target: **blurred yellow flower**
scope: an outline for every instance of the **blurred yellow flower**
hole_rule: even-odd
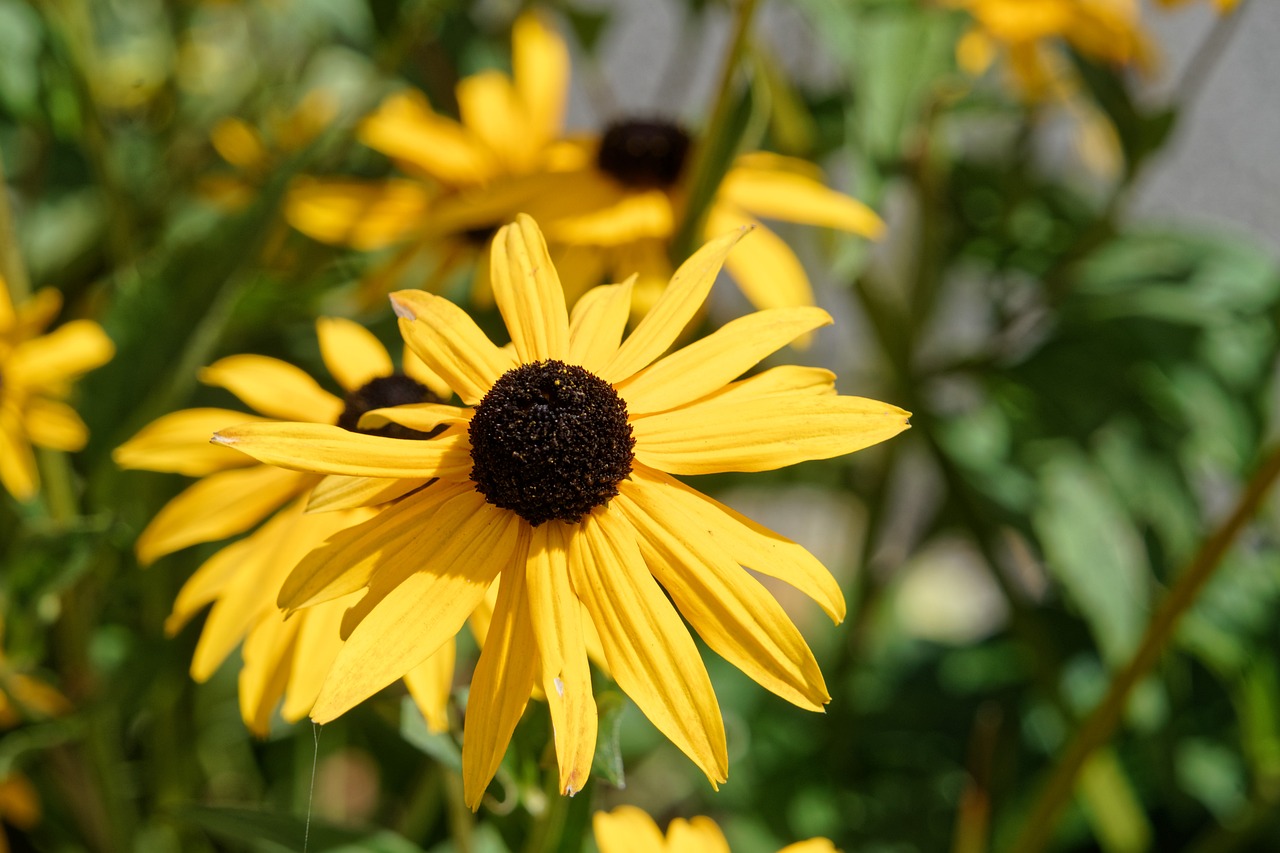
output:
[[[611,812],[598,811],[593,814],[593,832],[600,853],[730,853],[728,842],[718,825],[709,817],[697,816],[690,819],[676,818],[668,825],[665,836],[654,820],[644,811],[634,806],[625,805],[614,808]],[[780,849],[777,853],[839,853],[832,842],[824,838],[814,838],[809,840],[790,844]]]
[[[71,385],[79,376],[108,362],[114,354],[114,345],[97,322],[75,319],[47,334],[42,334],[62,308],[61,293],[48,287],[15,307],[4,279],[0,276],[0,484],[19,501],[31,500],[39,490],[39,478],[32,445],[70,452],[82,449],[88,438],[87,428],[75,410],[65,402],[71,391]]]
[[[1235,10],[1240,4],[1240,0],[1208,0],[1220,14],[1226,14]],[[1156,0],[1157,3],[1164,7],[1171,8],[1185,5],[1192,0]]]
[[[646,716],[717,784],[727,777],[724,727],[706,670],[680,613],[711,647],[766,688],[802,708],[818,711],[830,699],[813,654],[779,604],[742,566],[782,579],[811,597],[838,623],[846,608],[838,584],[812,554],[677,481],[671,474],[759,471],[847,454],[906,430],[908,413],[890,404],[835,394],[833,374],[817,368],[779,367],[733,381],[787,343],[832,321],[814,306],[755,312],[663,358],[704,301],[726,257],[747,228],[713,240],[687,261],[625,342],[633,283],[596,287],[568,313],[562,287],[537,224],[524,215],[496,234],[490,263],[495,300],[513,340],[511,350],[496,347],[461,308],[423,291],[401,291],[391,296],[407,343],[460,396],[463,406],[424,404],[370,411],[360,423],[444,431],[429,441],[411,442],[361,435],[319,424],[249,423],[219,431],[214,440],[268,463],[300,471],[411,482],[440,480],[329,541],[324,552],[296,568],[281,603],[293,609],[368,590],[351,612],[353,625],[313,708],[312,719],[327,723],[381,689],[451,639],[496,579],[500,579],[492,624],[471,684],[464,730],[464,800],[477,808],[532,692],[540,686],[549,701],[563,793],[581,790],[591,768],[598,723],[586,650],[598,633],[608,670]]]
[[[330,535],[365,519],[370,510],[343,508],[355,495],[361,503],[389,501],[427,484],[427,479],[386,482],[312,476],[255,463],[251,457],[208,443],[215,430],[236,424],[286,421],[327,423],[354,430],[364,410],[400,403],[444,399],[452,393],[440,378],[408,352],[403,373],[396,373],[389,355],[374,335],[348,319],[322,318],[317,324],[322,360],[346,395],[343,399],[328,392],[302,370],[278,359],[252,355],[226,356],[201,372],[202,382],[229,390],[259,415],[218,408],[186,409],[162,416],[114,451],[120,467],[178,473],[202,478],[163,507],[136,541],[138,560],[145,565],[182,548],[255,530],[207,559],[180,590],[165,629],[173,635],[206,605],[213,604],[192,659],[191,674],[199,682],[209,678],[238,643],[244,642],[239,698],[243,718],[252,731],[265,736],[275,707],[283,700],[282,716],[291,722],[302,718],[310,709],[328,666],[338,651],[345,602],[338,600],[286,621],[275,601],[289,570]],[[404,677],[432,728],[447,728],[445,709],[452,680],[453,646],[449,644]],[[412,432],[393,426],[380,432],[410,438]]]

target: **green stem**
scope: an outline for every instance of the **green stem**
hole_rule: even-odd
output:
[[[694,149],[688,186],[688,203],[672,244],[672,258],[674,262],[681,262],[690,255],[701,237],[703,220],[725,170],[725,164],[717,162],[717,157],[726,147],[733,104],[735,75],[759,0],[743,0],[738,7],[734,29],[722,69],[716,98],[710,119],[699,143]]]
[[[1193,605],[1239,534],[1253,517],[1280,474],[1280,445],[1271,450],[1247,485],[1231,515],[1209,536],[1170,590],[1149,623],[1138,648],[1127,665],[1114,676],[1104,697],[1076,732],[1058,760],[1010,849],[1011,853],[1031,853],[1045,849],[1062,810],[1074,789],[1079,772],[1093,752],[1109,740],[1121,718],[1133,689],[1154,666],[1172,639],[1180,619]]]

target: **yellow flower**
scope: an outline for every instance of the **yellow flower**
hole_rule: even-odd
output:
[[[814,307],[761,310],[662,358],[699,309],[725,259],[745,229],[714,240],[690,258],[624,342],[633,282],[592,289],[570,314],[543,239],[534,221],[523,215],[496,235],[491,261],[495,300],[513,340],[512,350],[497,347],[455,304],[422,291],[400,291],[391,297],[407,344],[456,391],[464,406],[425,404],[371,411],[361,421],[366,427],[391,422],[413,429],[447,428],[432,440],[415,442],[360,435],[323,425],[253,423],[221,430],[213,441],[293,470],[387,480],[435,478],[439,480],[330,541],[294,569],[280,603],[291,610],[365,590],[351,617],[354,624],[311,712],[317,722],[332,720],[399,677],[453,636],[496,578],[500,580],[493,621],[472,681],[464,730],[463,769],[466,802],[476,808],[532,692],[541,686],[551,707],[562,792],[580,790],[590,770],[598,725],[586,648],[597,632],[611,676],[653,723],[702,769],[713,785],[727,778],[724,724],[705,668],[680,613],[709,646],[765,687],[802,708],[818,711],[830,699],[811,651],[775,599],[742,566],[782,579],[814,599],[837,623],[845,613],[839,585],[808,552],[677,481],[671,474],[758,471],[845,454],[889,438],[907,427],[907,413],[892,405],[834,393],[834,375],[822,369],[782,366],[734,382],[766,356],[831,319]]]
[[[1113,65],[1147,67],[1154,56],[1148,38],[1141,28],[1139,10],[1134,0],[950,0],[951,5],[964,9],[974,18],[974,26],[963,36],[956,50],[960,66],[974,76],[983,73],[1003,50],[1008,69],[1023,96],[1034,101],[1071,95],[1076,88],[1066,59],[1055,52],[1056,44],[1064,42],[1088,58]]]
[[[180,590],[165,628],[172,635],[205,606],[212,604],[192,661],[191,674],[199,682],[209,678],[238,643],[245,641],[240,680],[240,704],[245,723],[256,733],[265,734],[276,706],[284,699],[282,716],[291,722],[306,715],[338,647],[345,603],[338,600],[286,621],[274,604],[282,583],[294,564],[333,533],[365,519],[369,511],[342,509],[355,490],[362,503],[391,500],[427,482],[407,480],[369,491],[347,478],[321,478],[255,463],[250,457],[207,443],[212,431],[229,425],[277,420],[328,423],[355,430],[362,411],[390,404],[446,398],[451,392],[436,375],[407,353],[404,374],[396,373],[389,355],[373,335],[352,321],[323,317],[317,324],[322,359],[347,396],[343,399],[329,393],[299,368],[274,358],[244,354],[223,358],[201,372],[202,381],[229,390],[260,415],[218,408],[186,409],[160,417],[115,451],[114,458],[121,467],[178,473],[202,478],[163,507],[136,541],[136,552],[143,565],[193,544],[219,540],[257,529],[211,556]],[[445,709],[452,676],[453,645],[406,675],[406,682],[433,728],[446,728]],[[382,433],[409,436],[408,431],[395,426]]]
[[[45,335],[40,335],[61,310],[62,298],[56,290],[45,288],[21,305],[14,307],[5,280],[0,276],[0,484],[19,501],[31,500],[40,487],[32,445],[70,452],[83,448],[89,436],[81,417],[65,402],[75,378],[110,361],[115,347],[96,321],[74,320]]]
[[[665,837],[653,819],[644,811],[634,806],[622,805],[610,812],[596,811],[593,816],[593,832],[600,853],[731,853],[728,843],[720,829],[711,818],[698,816],[688,820],[676,817],[668,826]],[[823,837],[786,845],[777,853],[839,853],[831,841]]]
[[[624,120],[611,124],[600,139],[578,141],[571,154],[566,150],[560,157],[559,192],[534,195],[526,208],[542,224],[554,252],[563,256],[561,267],[570,304],[587,288],[603,280],[620,278],[621,271],[640,273],[638,298],[649,305],[671,275],[670,245],[685,211],[691,139],[677,124],[654,120]],[[862,203],[825,185],[820,170],[806,161],[763,151],[740,155],[729,168],[706,213],[702,239],[751,225],[758,233],[729,258],[725,266],[746,297],[759,309],[814,304],[810,282],[798,258],[782,239],[761,224],[760,218],[833,228],[877,239],[885,228],[879,217]]]
[[[521,201],[544,186],[505,185],[503,181],[546,170],[562,125],[569,84],[568,49],[555,30],[536,13],[524,13],[514,22],[512,33],[512,77],[493,69],[463,79],[455,89],[461,122],[436,113],[423,94],[410,88],[392,95],[360,125],[358,135],[364,144],[389,156],[407,177],[375,181],[306,178],[298,181],[287,196],[286,217],[295,228],[319,241],[367,250],[404,246],[386,265],[370,277],[374,288],[396,276],[422,252],[435,249],[438,258],[434,281],[441,282],[462,264],[472,262],[500,224],[521,209]]]

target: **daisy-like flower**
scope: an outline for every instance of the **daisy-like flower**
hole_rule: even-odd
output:
[[[291,722],[302,718],[310,709],[328,665],[338,651],[344,602],[338,600],[285,621],[275,602],[289,569],[330,535],[367,518],[369,510],[342,508],[346,502],[379,503],[426,485],[425,479],[370,484],[345,478],[322,478],[257,463],[249,456],[207,443],[210,432],[231,425],[279,420],[335,424],[335,429],[356,430],[363,412],[385,406],[442,399],[452,394],[437,376],[407,352],[404,373],[396,372],[389,354],[371,333],[350,320],[323,317],[317,324],[322,360],[345,394],[343,399],[325,390],[303,370],[276,358],[240,354],[219,360],[201,372],[201,381],[230,390],[258,415],[222,408],[186,409],[160,417],[115,451],[114,459],[121,467],[183,474],[202,478],[170,501],[141,533],[134,547],[143,566],[185,547],[253,532],[218,551],[200,566],[179,592],[165,629],[173,635],[206,606],[213,605],[195,650],[190,672],[197,681],[206,681],[243,639],[244,666],[240,674],[240,706],[245,723],[256,733],[265,736],[274,710],[283,698],[282,717]],[[453,671],[453,645],[447,643],[438,654],[405,673],[406,683],[433,729],[447,728],[446,707]],[[412,440],[426,435],[392,425],[372,432]]]
[[[517,17],[512,30],[512,77],[494,69],[466,77],[455,88],[461,122],[436,113],[422,93],[409,88],[392,95],[358,127],[358,138],[368,146],[388,156],[407,177],[375,181],[306,178],[298,181],[287,196],[286,217],[294,227],[318,241],[366,250],[402,246],[389,262],[368,277],[374,288],[395,277],[421,254],[433,252],[437,264],[431,280],[438,286],[457,268],[483,257],[496,226],[512,218],[524,199],[546,186],[506,183],[511,179],[543,171],[553,156],[553,143],[560,134],[568,92],[569,64],[567,45],[540,15],[530,12]]]
[[[686,209],[691,137],[677,123],[658,120],[620,120],[609,125],[600,139],[580,140],[560,155],[562,195],[537,195],[527,208],[543,225],[553,251],[565,257],[561,265],[570,302],[588,287],[608,278],[619,279],[621,271],[639,271],[638,298],[648,306],[671,276],[670,245]],[[739,155],[724,177],[706,213],[703,238],[752,225],[757,234],[727,260],[727,269],[746,297],[759,309],[814,304],[810,281],[800,261],[782,239],[759,222],[766,219],[832,228],[875,239],[883,235],[883,221],[864,204],[825,185],[820,169],[805,160],[764,152]]]
[[[439,480],[334,538],[295,569],[281,604],[298,608],[364,590],[364,596],[348,615],[353,626],[311,712],[317,722],[332,720],[407,672],[453,636],[496,578],[500,581],[493,618],[471,685],[464,727],[463,768],[465,800],[477,808],[532,691],[540,686],[550,704],[562,792],[579,791],[590,771],[598,724],[588,663],[588,638],[598,634],[610,674],[652,722],[717,784],[727,777],[724,725],[706,670],[681,614],[709,646],[765,687],[802,708],[819,711],[829,698],[819,669],[804,640],[776,601],[743,565],[796,586],[839,622],[845,609],[838,583],[808,552],[681,483],[672,475],[765,470],[845,454],[889,438],[907,427],[908,412],[881,402],[836,394],[830,371],[783,366],[737,380],[771,352],[831,321],[815,307],[776,309],[750,314],[663,358],[702,303],[741,231],[716,239],[693,255],[624,342],[633,283],[594,288],[568,314],[560,282],[536,223],[523,215],[495,237],[491,266],[495,299],[512,338],[512,350],[497,347],[455,304],[422,291],[400,291],[391,296],[407,344],[458,393],[463,406],[424,404],[371,411],[361,420],[367,427],[389,422],[420,431],[446,426],[438,437],[416,442],[361,435],[322,425],[253,423],[222,430],[212,439],[269,463],[301,471],[359,477]]]
[[[39,490],[39,477],[32,445],[70,452],[82,449],[88,438],[87,428],[75,410],[65,402],[75,378],[108,362],[114,354],[114,345],[97,322],[75,319],[47,334],[41,334],[59,313],[62,303],[60,292],[50,288],[42,289],[22,304],[15,307],[5,281],[0,276],[0,484],[19,501],[30,501]]]
[[[622,805],[610,812],[596,811],[593,816],[593,833],[600,853],[730,853],[729,843],[718,826],[710,817],[700,816],[689,819],[677,818],[671,821],[665,834],[647,813],[634,806]],[[814,838],[806,841],[790,844],[780,849],[777,853],[838,853],[830,839]]]

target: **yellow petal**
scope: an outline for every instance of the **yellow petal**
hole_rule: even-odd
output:
[[[844,455],[886,440],[908,428],[909,413],[890,404],[859,397],[786,393],[769,395],[737,395],[701,401],[677,410],[633,420],[632,427],[636,442],[636,459],[651,467],[674,474],[690,474],[772,470],[801,462]]]
[[[0,275],[0,336],[10,333],[16,323],[16,316],[15,307],[9,289],[8,284],[2,272]]]
[[[804,268],[789,246],[777,235],[730,205],[722,203],[714,206],[707,218],[707,230],[713,233],[733,226],[756,225],[756,233],[731,256],[727,259],[726,267],[740,289],[752,304],[759,309],[811,305],[814,301],[812,288]]]
[[[22,427],[20,414],[16,408],[8,405],[0,405],[0,483],[18,501],[27,501],[34,497],[39,487],[39,478],[33,451]]]
[[[322,317],[316,320],[317,332],[322,358],[329,372],[343,389],[348,392],[358,390],[373,379],[390,376],[395,372],[390,356],[377,337],[359,324],[345,318],[331,317]]]
[[[566,358],[569,348],[568,316],[562,288],[547,251],[546,244],[535,222],[521,213],[514,223],[500,229],[493,243],[490,272],[495,301],[510,333],[519,361],[523,363]]]
[[[527,569],[529,609],[541,662],[541,684],[550,708],[559,770],[559,791],[571,796],[581,790],[589,777],[596,746],[598,719],[582,625],[582,607],[571,586],[568,562],[568,538],[572,533],[562,522],[552,521],[533,529]]]
[[[14,330],[18,340],[34,337],[44,331],[57,317],[63,304],[62,293],[53,287],[43,287],[17,307]]]
[[[359,139],[365,144],[397,160],[450,186],[459,186],[481,183],[491,178],[496,172],[496,164],[491,153],[465,128],[456,122],[435,113],[422,93],[415,90],[406,90],[389,96],[377,110],[362,122],[358,130]]]
[[[601,371],[616,354],[630,314],[632,291],[637,277],[633,275],[623,283],[596,287],[586,292],[574,306],[570,321],[569,363],[577,364],[594,373]]]
[[[696,816],[688,820],[681,818],[674,818],[668,826],[667,835],[668,853],[730,853],[729,845],[722,832],[713,820],[704,816]]]
[[[165,632],[170,636],[177,634],[193,616],[207,605],[216,600],[241,571],[252,571],[264,553],[257,546],[256,532],[219,550],[204,562],[181,587],[169,616],[165,622]]]
[[[301,622],[290,680],[286,690],[281,715],[288,722],[297,722],[309,714],[326,676],[342,645],[339,628],[344,609],[353,603],[354,596],[346,596],[291,614],[288,620]]]
[[[239,118],[225,118],[217,123],[210,133],[210,141],[217,152],[226,162],[241,169],[252,170],[267,163],[267,152],[257,131]]]
[[[471,469],[470,446],[465,432],[448,431],[430,440],[398,439],[364,435],[326,424],[288,423],[261,423],[228,428],[213,435],[213,442],[234,448],[268,464],[300,471],[368,477],[466,479]]]
[[[210,437],[220,429],[245,423],[266,422],[263,418],[233,410],[214,408],[193,408],[162,415],[112,452],[113,461],[122,468],[169,472],[199,477],[230,468],[254,465],[254,459],[241,453],[210,443]]]
[[[83,448],[88,438],[88,429],[74,409],[65,403],[38,397],[28,400],[25,413],[25,430],[35,445],[73,453]]]
[[[244,354],[226,357],[201,370],[198,376],[203,383],[227,389],[249,406],[266,416],[285,420],[326,423],[335,423],[343,410],[343,401],[325,390],[302,369],[281,360],[264,356]]]
[[[28,387],[58,386],[108,362],[114,354],[114,345],[97,323],[87,320],[72,320],[47,335],[23,342],[14,349],[6,366],[6,380]]]
[[[213,541],[244,532],[307,487],[309,480],[295,473],[265,466],[252,466],[213,474],[191,485],[162,508],[139,536],[135,546],[139,561],[145,566],[165,555],[197,543]]]
[[[538,151],[530,137],[516,91],[505,74],[491,70],[471,75],[460,81],[456,87],[459,114],[463,124],[493,155],[503,172],[516,174],[530,170]]]
[[[307,512],[331,511],[373,506],[397,499],[424,486],[431,481],[423,478],[399,479],[352,477],[334,475],[323,478],[312,491],[307,504]]]
[[[628,805],[616,806],[611,812],[598,811],[593,814],[593,833],[600,853],[661,853],[667,848],[663,834],[650,816],[639,808]]]
[[[402,360],[404,372],[409,376],[424,385],[441,400],[449,400],[454,392],[445,380],[427,366],[407,344],[403,349]]]
[[[268,735],[273,714],[284,694],[289,682],[299,636],[299,622],[295,620],[286,621],[279,612],[267,611],[249,630],[243,643],[241,668],[238,679],[240,712],[247,728],[257,737],[264,738]]]
[[[448,707],[452,689],[456,654],[456,642],[450,639],[424,661],[406,673],[404,679],[410,695],[425,719],[429,731],[439,733],[449,731]]]
[[[427,189],[417,182],[397,179],[364,182],[345,180],[298,178],[291,184],[285,200],[285,216],[290,225],[313,239],[330,244],[347,245],[365,251],[383,248],[402,242],[423,231],[427,226],[431,199]]]
[[[392,567],[392,573],[403,578],[352,631],[339,654],[312,711],[313,720],[327,723],[418,665],[456,633],[483,597],[496,573],[510,566],[517,545],[518,515],[489,507],[476,493],[469,516],[453,528],[430,560]]]
[[[777,853],[839,853],[833,842],[825,838],[814,838],[807,840],[790,844],[781,849]]]
[[[844,620],[846,605],[838,583],[828,570],[802,546],[770,530],[709,497],[658,471],[637,464],[631,475],[632,479],[643,483],[647,492],[660,494],[665,502],[708,531],[714,530],[717,541],[738,564],[787,583],[814,600],[836,624]]]
[[[806,175],[750,165],[735,165],[725,177],[718,192],[718,199],[724,199],[758,217],[839,229],[875,239],[883,237],[884,223],[870,208],[849,196],[834,190]]]
[[[419,553],[429,558],[434,544],[447,524],[457,520],[452,513],[433,518],[434,513],[447,502],[473,489],[468,483],[435,485],[382,510],[369,519],[341,531],[302,558],[283,582],[277,600],[278,606],[288,610],[303,608],[359,590],[367,585],[375,570],[385,562],[399,557],[403,549],[412,547],[413,554],[404,555],[405,560]]]
[[[584,603],[601,638],[610,671],[622,690],[631,698],[654,725],[703,770],[714,787],[727,777],[727,757],[723,724],[706,669],[685,626],[645,566],[631,526],[616,514],[599,511],[585,517],[578,527],[570,551],[570,569],[574,590]]]
[[[802,335],[832,322],[830,315],[820,308],[802,307],[761,311],[730,321],[714,332],[664,358],[619,384],[618,391],[626,402],[628,413],[633,417],[652,412],[661,412],[696,400],[719,389],[753,367],[761,360]]]
[[[569,54],[564,41],[549,23],[537,12],[529,11],[520,15],[512,26],[512,59],[513,81],[527,119],[529,138],[525,143],[536,150],[560,135],[569,88],[570,70]]]
[[[712,240],[697,251],[675,272],[670,283],[649,311],[623,343],[614,357],[599,375],[607,381],[617,383],[628,378],[661,356],[679,336],[701,307],[730,251],[747,232],[744,228]]]
[[[525,583],[530,527],[520,524],[517,546],[501,576],[498,597],[491,625],[472,680],[464,723],[463,773],[464,803],[476,810],[505,753],[516,725],[530,697],[539,672],[537,648],[530,620]]]
[[[676,506],[665,502],[662,489],[646,489],[643,483],[624,481],[611,507],[616,505],[634,526],[646,563],[687,621],[714,651],[773,693],[807,710],[820,711],[830,698],[816,660],[801,635],[778,602],[717,543],[718,530],[708,530]]]
[[[618,189],[613,203],[589,207],[584,204],[581,208],[587,212],[576,212],[556,217],[542,217],[548,224],[547,233],[555,242],[613,247],[648,238],[668,239],[675,229],[675,215],[670,197],[663,190],[624,191]]]
[[[502,374],[518,365],[515,356],[495,346],[465,312],[447,300],[422,291],[408,290],[391,294],[392,306],[400,318],[400,329],[405,340],[430,369],[442,377],[467,405],[475,405]]]
[[[471,410],[444,404],[430,403],[416,403],[370,410],[361,416],[358,425],[361,430],[374,430],[393,423],[424,432],[430,432],[441,425],[457,425],[469,423]]]

